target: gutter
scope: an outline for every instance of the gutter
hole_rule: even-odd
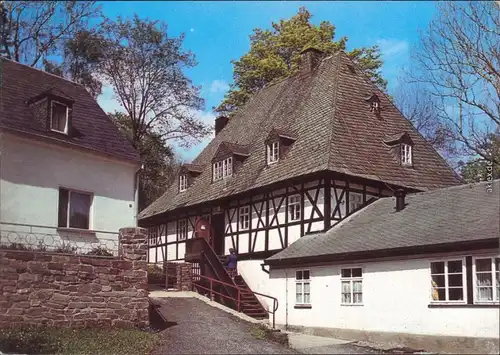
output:
[[[134,181],[135,179],[134,194],[134,199],[135,209],[134,213],[135,227],[139,226],[138,225],[138,220],[139,208],[138,204],[139,200],[139,191],[140,173],[144,168],[144,164],[141,164],[140,168],[135,172]]]

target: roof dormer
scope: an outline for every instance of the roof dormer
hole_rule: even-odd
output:
[[[55,88],[52,88],[31,98],[27,102],[34,112],[35,117],[47,131],[68,135],[69,136],[72,130],[72,112],[74,100],[59,89]]]
[[[380,99],[377,94],[373,93],[372,95],[366,98],[364,100],[370,104],[370,112],[373,112],[378,115],[380,112]]]
[[[388,136],[384,139],[384,143],[390,147],[391,155],[397,160],[400,165],[405,166],[413,166],[413,148],[414,144],[410,136],[407,132],[400,133]]]
[[[267,165],[271,165],[278,162],[279,160],[283,158],[295,140],[296,142],[297,136],[293,132],[282,129],[273,128],[270,132],[268,136],[265,141],[266,149],[266,157]]]
[[[203,171],[203,166],[194,164],[183,164],[180,169],[178,184],[179,188],[179,192],[183,192],[187,190],[189,186],[193,184],[195,180]]]
[[[212,160],[212,166],[213,170],[212,173],[213,181],[221,180],[232,176],[237,171],[244,161],[249,155],[248,147],[240,144],[227,142],[221,142]]]

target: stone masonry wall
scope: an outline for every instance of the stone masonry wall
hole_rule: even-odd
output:
[[[119,238],[121,254],[119,258],[81,256],[29,251],[0,250],[0,327],[19,325],[40,325],[74,327],[99,326],[134,327],[144,327],[149,325],[146,250],[146,234],[143,228],[125,228],[120,230]]]

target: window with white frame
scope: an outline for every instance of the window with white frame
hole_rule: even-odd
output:
[[[89,193],[71,190],[64,188],[59,188],[58,224],[58,227],[67,228],[85,229],[89,231],[91,222],[90,220],[93,195]]]
[[[300,219],[301,217],[301,200],[300,195],[293,195],[295,196],[290,196],[288,202],[288,209],[290,221],[295,221]]]
[[[500,258],[495,258],[492,257],[488,258],[475,258],[473,266],[474,282],[474,293],[475,295],[474,300],[479,303],[484,302],[500,302]]]
[[[187,190],[187,176],[185,175],[180,175],[179,180],[179,191],[182,192]]]
[[[51,130],[67,134],[68,132],[68,106],[56,101],[51,101],[51,115],[50,126]]]
[[[341,268],[341,291],[342,295],[341,304],[362,304],[363,300],[362,293],[362,268]]]
[[[439,261],[431,262],[431,275],[432,297],[432,302],[463,302],[465,299],[465,265],[462,259]]]
[[[231,176],[232,174],[232,156],[221,161],[215,162],[213,165],[213,180],[215,181],[223,179]]]
[[[408,144],[401,144],[401,163],[404,165],[411,165],[412,163],[412,146]]]
[[[350,213],[351,213],[359,208],[363,205],[363,197],[361,194],[353,193],[349,193],[349,209]]]
[[[310,292],[310,274],[309,270],[301,270],[296,272],[296,276],[295,280],[296,284],[296,305],[311,305]]]
[[[177,221],[177,239],[180,240],[185,240],[187,237],[187,221],[186,219],[182,219]]]
[[[245,230],[249,228],[249,206],[244,206],[239,208],[239,220],[240,224],[239,226],[240,230]]]
[[[267,162],[268,164],[272,164],[278,162],[279,158],[279,141],[275,141],[267,145]]]

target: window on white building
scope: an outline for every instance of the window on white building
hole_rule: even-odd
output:
[[[58,224],[58,227],[67,228],[90,229],[90,223],[91,209],[93,198],[93,194],[63,188],[59,188]]]
[[[187,221],[186,219],[182,219],[177,221],[177,230],[176,232],[178,241],[179,240],[185,240],[187,237]]]
[[[301,270],[296,272],[296,276],[295,280],[296,284],[296,305],[311,305],[310,284],[310,274],[309,270]]]
[[[412,146],[408,144],[401,144],[401,164],[404,165],[411,165],[412,163]]]
[[[301,200],[300,195],[293,195],[295,196],[290,196],[288,202],[288,209],[290,221],[295,221],[300,219],[301,217]]]
[[[278,162],[279,158],[279,144],[278,140],[267,145],[267,162],[268,164],[272,164]]]
[[[457,259],[455,260],[451,260],[431,262],[431,274],[432,296],[432,300],[436,302],[463,302],[465,299],[465,262],[461,259]]]
[[[215,162],[213,165],[213,181],[215,181],[223,179],[232,176],[232,156],[221,161]]]
[[[52,101],[51,106],[51,115],[50,126],[51,130],[67,134],[68,132],[68,106],[56,101]]]
[[[476,303],[487,302],[500,302],[500,258],[492,258],[475,258],[473,266],[474,292],[475,296],[474,299]]]
[[[362,304],[363,300],[362,293],[362,268],[342,268],[341,271],[341,280],[342,304]]]
[[[351,213],[359,208],[363,205],[363,197],[361,194],[353,193],[349,193],[349,209],[350,213]]]
[[[179,191],[182,192],[187,190],[187,176],[185,175],[180,175],[179,180]]]
[[[239,212],[240,231],[241,230],[245,230],[249,228],[249,206],[243,206],[245,207],[240,207]]]

